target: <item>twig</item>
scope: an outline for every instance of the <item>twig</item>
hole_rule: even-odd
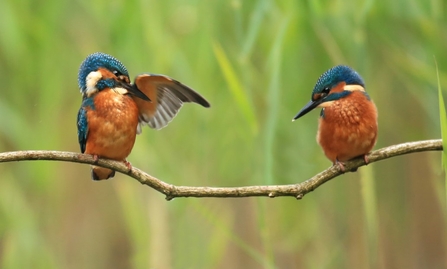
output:
[[[6,162],[32,160],[45,160],[64,161],[89,164],[93,164],[112,169],[135,178],[142,184],[146,185],[166,195],[167,200],[179,197],[220,197],[224,198],[239,197],[265,196],[267,197],[290,196],[300,199],[305,195],[331,179],[343,174],[338,165],[330,167],[311,178],[303,182],[295,184],[285,185],[254,186],[236,187],[204,187],[176,186],[162,181],[134,167],[129,171],[126,165],[121,162],[104,159],[99,159],[96,164],[93,156],[78,153],[57,151],[17,151],[0,153],[0,162]],[[429,140],[404,143],[383,148],[372,152],[368,155],[369,163],[375,162],[400,155],[424,151],[438,151],[442,150],[442,139]],[[365,165],[363,158],[358,158],[344,163],[345,171],[349,171],[354,170],[359,167]]]

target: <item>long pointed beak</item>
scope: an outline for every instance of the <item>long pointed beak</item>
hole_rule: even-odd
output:
[[[128,90],[128,93],[137,97],[143,100],[151,102],[151,101],[142,91],[138,89],[136,85],[132,85],[127,83],[123,83],[123,87]]]
[[[293,119],[292,121],[294,121],[299,118],[303,116],[315,108],[322,103],[323,99],[322,97],[321,99],[314,101],[312,101],[312,100],[305,105],[297,114]]]

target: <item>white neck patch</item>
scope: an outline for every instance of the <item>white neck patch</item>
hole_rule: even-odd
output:
[[[115,87],[117,88],[113,88],[112,90],[117,93],[123,95],[127,94],[128,92],[128,90],[120,87]]]
[[[97,71],[93,71],[95,72],[90,72],[86,78],[86,93],[87,97],[89,97],[95,93],[99,91],[98,90],[96,87],[97,84],[102,77],[102,76],[101,72]]]
[[[363,88],[361,85],[345,85],[343,89],[347,91],[360,91],[365,92],[364,86]]]

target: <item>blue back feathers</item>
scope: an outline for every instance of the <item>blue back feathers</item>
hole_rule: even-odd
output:
[[[77,119],[78,135],[78,141],[80,145],[81,152],[84,153],[85,151],[86,144],[88,131],[87,112],[87,107],[88,107],[93,110],[94,108],[94,102],[93,98],[84,98],[80,109],[78,113]]]
[[[330,89],[338,84],[343,81],[348,85],[360,85],[363,87],[365,87],[364,81],[358,73],[350,67],[342,65],[338,65],[328,70],[320,76],[313,90],[312,94],[324,92],[322,91],[326,88]]]
[[[112,56],[101,52],[97,52],[88,56],[82,63],[79,70],[78,79],[78,84],[81,92],[83,95],[86,90],[86,77],[92,72],[97,71],[100,67],[105,68],[111,71],[117,71],[123,75],[128,76],[128,72],[125,66],[118,60]],[[113,85],[104,85],[105,87],[109,87]],[[103,85],[98,85],[97,87],[99,88]]]

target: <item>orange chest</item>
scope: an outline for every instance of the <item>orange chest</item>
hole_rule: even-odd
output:
[[[367,125],[377,125],[377,110],[375,104],[364,95],[360,92],[353,92],[346,98],[341,99],[333,102],[330,106],[324,108],[321,114],[320,123],[333,124],[336,126],[356,126],[364,124]]]
[[[368,153],[373,147],[376,141],[378,128],[377,123],[377,111],[373,102],[366,99],[357,99],[345,100],[341,99],[324,108],[323,114],[320,120],[319,130],[317,136],[317,140],[323,149],[327,157],[332,161],[345,161]]]
[[[94,108],[87,109],[87,115],[89,134],[94,134],[101,137],[112,137],[135,136],[138,123],[138,116],[139,114],[137,106],[130,96],[117,93],[112,90],[107,89],[100,92],[94,98]]]
[[[89,129],[90,127],[90,119],[95,119],[99,124],[101,120],[104,123],[117,123],[127,125],[138,125],[138,109],[135,103],[131,97],[127,95],[123,95],[119,93],[114,92],[113,90],[108,89],[100,92],[94,97],[94,109],[88,110],[87,114],[89,121]]]
[[[88,134],[86,148],[86,153],[100,155],[108,158],[120,160],[125,158],[129,155],[135,141],[138,122],[138,109],[134,101],[129,96],[120,94],[110,90],[103,90],[94,97],[94,108],[87,108]]]

